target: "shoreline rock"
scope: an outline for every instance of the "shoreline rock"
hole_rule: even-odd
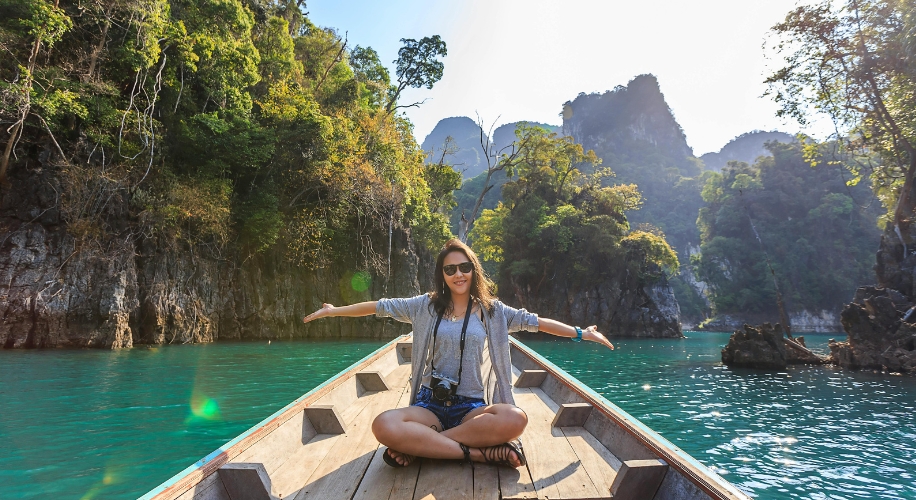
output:
[[[731,367],[741,367],[765,369],[785,369],[788,365],[805,364],[814,364],[818,365],[827,363],[827,358],[819,356],[806,348],[803,336],[792,339],[785,337],[784,331],[780,323],[774,326],[769,323],[764,323],[757,328],[746,324],[741,329],[734,332],[730,338],[728,344],[721,350],[721,359],[724,364]]]
[[[916,373],[916,314],[909,314],[915,303],[902,293],[891,288],[869,287],[862,287],[857,290],[853,301],[845,307],[841,317],[847,336],[847,341],[830,343],[830,359],[832,363],[847,369],[869,369],[889,372]]]

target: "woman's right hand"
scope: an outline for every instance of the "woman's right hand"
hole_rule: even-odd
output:
[[[303,323],[307,323],[313,320],[321,318],[333,316],[332,311],[336,308],[331,304],[327,303],[323,303],[322,307],[318,310],[303,318]]]

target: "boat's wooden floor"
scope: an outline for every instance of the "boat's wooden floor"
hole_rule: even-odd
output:
[[[516,469],[475,464],[473,468],[456,461],[418,460],[406,468],[393,468],[386,465],[381,457],[385,447],[380,446],[371,434],[371,422],[381,411],[407,405],[409,400],[408,363],[397,368],[388,378],[392,390],[366,393],[342,412],[346,433],[337,435],[321,434],[314,437],[271,476],[272,490],[282,498],[334,500],[447,499],[587,499],[610,498],[610,489],[621,463],[588,432],[580,427],[553,427],[552,422],[558,406],[538,388],[514,389],[517,404],[528,414],[529,423],[522,440],[529,466]]]

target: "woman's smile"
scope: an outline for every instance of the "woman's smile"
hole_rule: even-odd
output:
[[[462,295],[470,293],[470,290],[473,271],[465,272],[461,270],[462,265],[468,262],[467,256],[461,252],[456,251],[448,254],[443,261],[443,266],[444,270],[454,270],[454,274],[448,275],[446,272],[444,278],[452,294],[457,295]]]

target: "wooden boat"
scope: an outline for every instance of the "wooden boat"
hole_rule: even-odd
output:
[[[517,404],[528,414],[529,424],[521,439],[528,464],[518,469],[447,461],[421,459],[404,468],[391,468],[382,461],[383,448],[371,434],[370,423],[381,411],[409,404],[410,336],[397,338],[144,495],[141,500],[154,500],[385,499],[610,499],[620,500],[715,499],[750,499],[745,494],[662,437],[515,339],[510,339],[513,368],[513,389]]]

